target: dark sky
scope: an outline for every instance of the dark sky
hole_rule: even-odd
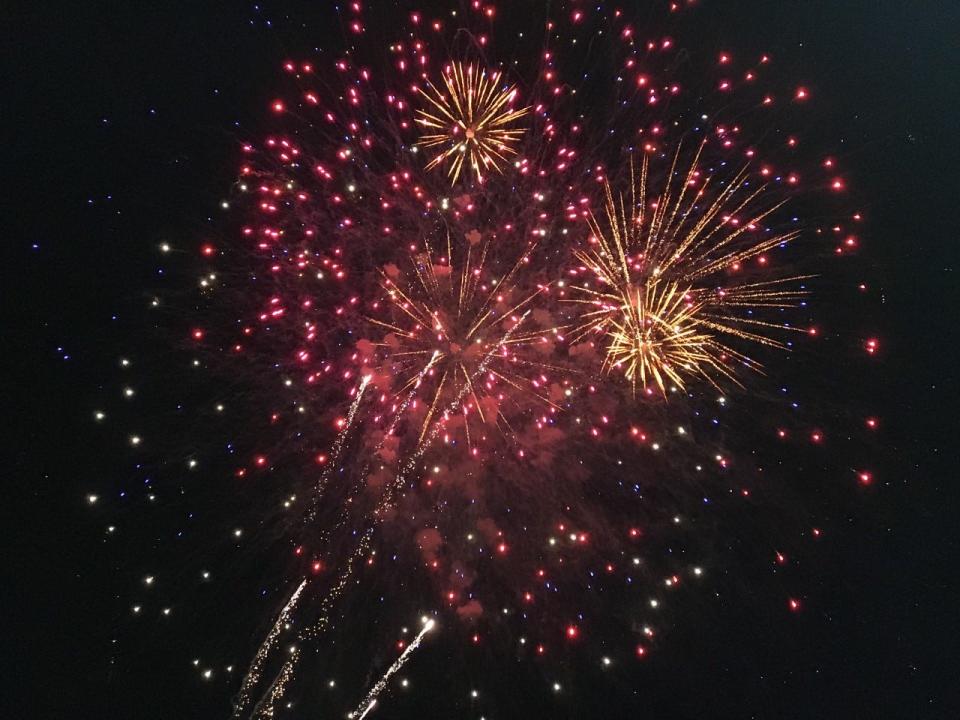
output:
[[[3,592],[3,716],[29,718],[179,718],[224,716],[224,707],[177,678],[151,677],[149,647],[125,669],[111,663],[113,629],[125,607],[113,563],[83,503],[84,489],[119,467],[103,440],[93,434],[88,416],[109,365],[138,332],[129,312],[155,278],[153,249],[164,239],[201,236],[235,171],[237,124],[256,130],[276,84],[278,64],[291,53],[333,40],[313,3],[282,4],[171,1],[159,3],[37,3],[3,12],[2,46],[4,211],[2,215],[5,414],[4,526],[11,531]],[[704,625],[685,627],[644,680],[641,701],[652,717],[960,718],[957,500],[957,358],[955,271],[960,242],[957,119],[960,109],[960,74],[956,66],[960,5],[948,2],[703,0],[704,30],[728,37],[731,46],[756,45],[775,49],[826,99],[823,134],[844,139],[845,156],[870,215],[869,239],[862,259],[885,290],[877,329],[883,340],[883,381],[875,389],[885,420],[881,488],[848,522],[849,527],[815,576],[818,610],[791,626],[731,606]],[[604,717],[620,717],[616,704],[604,709]]]

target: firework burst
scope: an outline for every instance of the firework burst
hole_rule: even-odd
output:
[[[518,94],[515,86],[501,86],[501,72],[489,73],[478,66],[453,63],[442,74],[445,91],[428,82],[420,94],[428,104],[416,112],[416,121],[424,132],[417,142],[418,146],[433,150],[437,153],[426,167],[427,171],[446,164],[450,184],[455,184],[466,166],[478,182],[483,182],[484,174],[492,171],[501,172],[509,157],[516,155],[515,146],[526,130],[510,126],[528,113],[529,107],[514,109],[512,104]]]
[[[590,234],[588,247],[575,252],[577,259],[596,277],[596,286],[575,284],[573,301],[583,308],[579,333],[597,332],[606,337],[605,369],[622,371],[634,388],[652,383],[664,395],[670,384],[683,388],[686,378],[700,377],[716,385],[721,377],[740,384],[731,365],[734,361],[758,371],[759,363],[730,346],[736,340],[784,349],[785,345],[774,333],[794,330],[790,326],[744,315],[743,310],[795,307],[807,294],[794,286],[808,276],[792,275],[757,281],[742,280],[742,265],[757,258],[765,265],[764,253],[794,241],[800,232],[765,233],[763,224],[783,203],[765,204],[765,186],[753,187],[746,167],[711,194],[711,180],[699,167],[702,143],[684,173],[676,171],[682,148],[678,147],[660,191],[650,188],[648,157],[643,156],[638,178],[631,165],[629,193],[615,196],[609,183],[605,183],[605,210],[601,219],[591,213],[588,219]]]
[[[507,433],[510,429],[506,404],[526,410],[533,403],[552,404],[542,390],[546,373],[554,369],[537,355],[537,346],[551,348],[561,329],[549,325],[549,315],[539,311],[533,319],[530,310],[550,292],[549,284],[530,282],[530,258],[536,246],[531,243],[515,260],[499,265],[493,258],[495,240],[474,229],[458,240],[445,230],[437,248],[426,240],[421,251],[410,255],[403,267],[391,263],[380,271],[384,302],[377,302],[369,321],[380,332],[374,342],[362,341],[363,359],[374,364],[367,372],[399,380],[398,397],[416,388],[425,401],[417,406],[424,411],[417,443],[422,442],[434,420],[449,421],[447,407],[455,397],[464,399],[454,410],[461,415],[468,446],[473,446],[470,417],[475,414],[481,424],[501,427]]]
[[[663,37],[640,38],[621,10],[547,4],[548,23],[517,12],[497,41],[488,5],[474,2],[453,27],[415,11],[384,65],[382,47],[364,47],[363,3],[344,5],[358,39],[324,74],[325,55],[284,65],[299,94],[270,104],[280,128],[263,141],[246,142],[231,212],[243,213],[236,239],[205,240],[200,250],[203,320],[187,304],[196,366],[225,366],[230,385],[204,387],[216,417],[235,424],[208,452],[229,465],[214,496],[234,535],[276,561],[276,573],[255,590],[289,581],[259,644],[230,651],[254,655],[236,701],[235,717],[275,717],[323,671],[356,695],[337,701],[360,718],[374,713],[394,686],[394,674],[414,667],[440,643],[549,662],[562,644],[604,646],[603,666],[645,656],[662,626],[666,593],[705,575],[698,556],[713,558],[718,534],[683,537],[684,552],[674,552],[676,533],[687,533],[686,517],[713,510],[713,499],[748,495],[724,473],[730,461],[778,435],[705,411],[714,387],[750,386],[766,348],[788,350],[799,324],[810,324],[804,268],[793,248],[802,233],[837,241],[839,256],[857,244],[849,217],[814,204],[824,228],[784,213],[784,202],[796,192],[793,147],[759,139],[730,88],[733,62],[726,52],[719,59],[721,111],[713,115],[712,76],[694,77],[690,93],[676,76],[675,42]],[[453,51],[463,29],[498,67],[514,56],[530,107],[519,107],[518,90],[500,74]],[[799,422],[794,397],[734,394],[748,415],[759,402],[779,403],[780,439]],[[757,89],[769,59],[765,55],[742,69],[744,94]],[[833,160],[816,169],[830,193],[846,190]],[[594,52],[601,36],[615,45],[616,73]],[[422,632],[383,637],[426,611]],[[821,417],[796,431],[822,443]],[[516,47],[546,27],[544,46]],[[413,653],[435,622],[445,629]],[[223,605],[232,605],[238,590],[226,581]],[[747,106],[765,113],[773,93]],[[210,523],[211,548],[222,542],[219,526]],[[790,170],[768,170],[789,156]],[[242,523],[229,514],[243,502]],[[671,395],[670,404],[642,400]]]

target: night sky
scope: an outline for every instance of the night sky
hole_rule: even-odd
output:
[[[343,43],[339,21],[327,2],[169,2],[37,4],[4,11],[4,357],[5,458],[3,464],[7,572],[4,584],[3,715],[12,718],[226,718],[242,672],[205,683],[189,659],[219,654],[244,667],[284,599],[275,568],[264,582],[271,594],[259,597],[249,568],[236,568],[236,603],[218,609],[209,595],[181,602],[177,624],[131,622],[146,552],[160,571],[238,563],[217,551],[163,554],[172,525],[139,509],[91,508],[86,496],[129,486],[134,461],[123,427],[104,430],[92,413],[124,386],[117,359],[135,358],[143,436],[171,427],[170,396],[182,396],[187,406],[210,391],[205,378],[182,379],[171,366],[184,357],[168,328],[189,328],[190,320],[156,319],[143,310],[155,293],[181,292],[195,284],[196,258],[162,263],[156,250],[164,241],[191,250],[228,227],[219,206],[236,180],[241,142],[271,132],[269,104],[279,92],[282,62]],[[469,717],[832,718],[960,718],[960,645],[957,508],[957,358],[955,270],[958,257],[956,120],[960,106],[955,28],[960,26],[960,6],[950,2],[702,0],[681,42],[774,53],[788,74],[812,86],[818,104],[807,119],[817,140],[829,138],[839,150],[869,224],[856,263],[875,291],[861,327],[880,338],[881,350],[864,371],[852,369],[846,356],[820,359],[809,373],[835,373],[849,392],[824,399],[824,414],[839,418],[849,396],[883,419],[871,465],[875,480],[868,492],[798,493],[777,498],[799,514],[808,510],[829,527],[829,538],[807,553],[794,578],[803,596],[802,612],[788,613],[771,572],[742,548],[777,521],[760,519],[735,540],[719,523],[715,552],[725,569],[684,596],[653,656],[607,681],[566,660],[563,678],[580,677],[560,698],[544,692],[554,673],[481,652],[468,666],[444,644],[425,648],[404,672],[413,689],[387,692],[373,718]],[[314,689],[288,717],[324,717],[325,695]],[[369,688],[389,662],[383,654],[357,683]],[[465,700],[473,686],[498,697],[485,707]],[[500,0],[498,23],[509,24],[519,0]],[[371,619],[356,641],[374,645],[378,620]],[[105,541],[104,528],[114,521],[128,528],[123,537]],[[360,627],[368,622],[364,603],[347,604]],[[342,650],[344,674],[365,662]],[[366,0],[368,22],[376,22],[375,0]],[[388,579],[369,592],[391,592]],[[230,473],[230,463],[208,471]]]

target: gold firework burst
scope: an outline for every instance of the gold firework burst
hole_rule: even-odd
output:
[[[428,105],[416,111],[416,121],[425,131],[416,144],[424,148],[435,148],[438,152],[426,166],[427,171],[449,162],[447,173],[452,185],[460,176],[466,164],[478,182],[482,182],[484,174],[490,171],[501,172],[509,157],[516,154],[515,145],[525,132],[524,128],[509,127],[514,122],[528,113],[529,107],[514,109],[510,106],[517,93],[516,86],[500,87],[501,73],[497,71],[490,73],[472,65],[453,63],[443,74],[444,91],[429,82],[421,92]]]
[[[751,188],[746,167],[722,187],[711,193],[710,178],[701,181],[698,165],[703,147],[701,143],[685,174],[676,172],[681,152],[679,147],[659,194],[650,190],[648,180],[649,161],[645,155],[637,178],[632,166],[629,197],[615,196],[608,184],[603,219],[589,216],[590,245],[575,255],[596,276],[597,286],[575,285],[573,302],[583,305],[578,337],[594,331],[606,337],[604,368],[622,371],[633,387],[655,385],[664,395],[671,384],[682,389],[688,379],[701,378],[716,386],[722,378],[740,384],[731,364],[738,363],[759,371],[761,365],[729,344],[738,341],[783,348],[787,347],[775,334],[795,328],[750,316],[746,310],[794,307],[807,295],[794,284],[810,276],[795,275],[756,281],[740,280],[732,270],[799,236],[797,230],[759,238],[761,223],[784,203],[764,203],[766,187]]]

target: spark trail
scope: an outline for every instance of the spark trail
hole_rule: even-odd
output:
[[[234,718],[249,704],[249,693],[260,680],[263,662],[273,646],[280,627],[286,620],[306,583],[305,579],[279,617],[274,628],[264,641],[253,662],[241,690],[241,698],[235,710]],[[299,639],[318,636],[325,628],[329,620],[329,612],[335,599],[340,595],[348,582],[355,562],[368,548],[373,529],[368,529],[351,554],[346,568],[324,599],[320,615],[314,624],[300,634]],[[263,697],[254,709],[251,717],[273,717],[273,703],[282,696],[299,659],[299,650],[294,650]],[[365,375],[350,409],[345,426],[331,448],[331,460],[335,460],[342,451],[343,443],[352,424],[363,394],[372,376]],[[380,449],[392,433],[398,421],[416,393],[419,382],[417,382],[399,406],[383,438],[374,451]],[[418,381],[427,374],[438,357],[436,353],[418,375]],[[329,477],[329,469],[319,481],[324,484]],[[323,488],[318,482],[316,503]]]
[[[254,687],[261,679],[263,665],[276,643],[277,639],[289,620],[291,614],[295,609],[307,584],[307,579],[304,579],[293,593],[288,601],[278,615],[273,626],[261,644],[251,663],[242,683],[232,717],[237,718],[250,703],[250,693]]]
[[[403,652],[400,656],[387,670],[382,677],[370,690],[360,703],[356,710],[348,714],[347,718],[361,720],[371,712],[377,703],[377,699],[391,677],[403,667],[413,653],[420,645],[423,639],[435,626],[435,620],[428,619],[415,639]]]
[[[331,611],[335,602],[343,592],[352,576],[355,561],[368,550],[374,528],[370,528],[365,533],[349,557],[345,568],[335,583],[323,599],[317,620],[298,634],[300,642],[318,637],[329,625]],[[284,694],[293,677],[301,655],[300,647],[295,647],[290,654],[271,684],[252,711],[250,718],[273,718],[275,713],[275,704]]]
[[[315,519],[317,505],[329,480],[330,476],[342,451],[346,439],[351,429],[365,391],[371,380],[372,375],[366,375],[362,379],[355,398],[349,409],[344,425],[331,447],[328,465],[318,480],[316,485],[312,507],[307,519],[311,521]]]

